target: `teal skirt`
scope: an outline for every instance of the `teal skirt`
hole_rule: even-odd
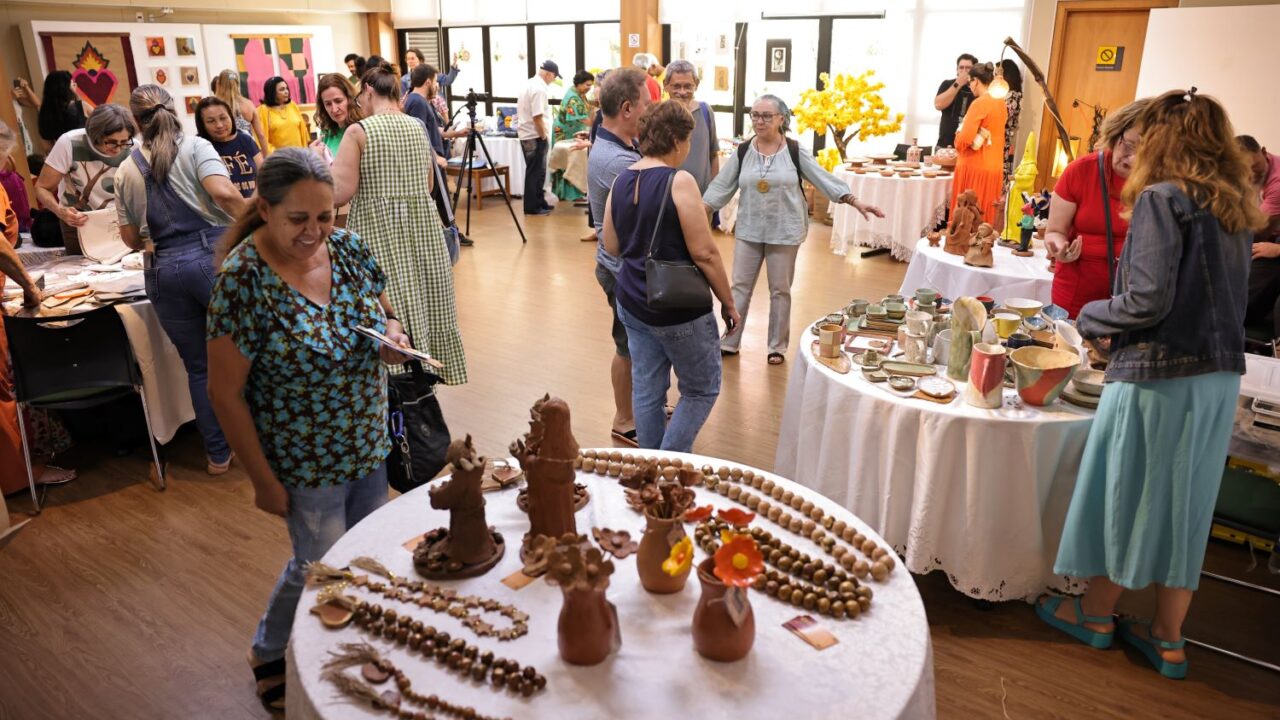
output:
[[[1238,373],[1222,372],[1192,377],[1135,383],[1107,383],[1086,445],[1054,568],[1055,573],[1078,577],[1106,576],[1122,587],[1136,589],[1155,583],[1168,587],[1197,589],[1234,420],[1240,383]]]

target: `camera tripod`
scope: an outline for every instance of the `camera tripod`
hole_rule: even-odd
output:
[[[475,183],[472,166],[475,158],[477,143],[483,153],[489,168],[494,168],[495,165],[481,135],[476,129],[476,109],[479,96],[472,91],[467,94],[466,110],[469,119],[467,140],[462,156],[462,163],[460,167],[459,181],[453,192],[452,201],[453,207],[456,208],[461,190],[465,184],[468,191],[466,210],[465,234],[470,237],[471,233],[470,226],[472,197],[479,189],[475,187]],[[495,173],[494,178],[523,243],[527,243],[527,238],[510,202],[510,198],[503,183],[498,180]]]

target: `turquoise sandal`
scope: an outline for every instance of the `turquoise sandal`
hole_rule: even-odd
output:
[[[1085,627],[1083,623],[1105,624],[1114,622],[1111,616],[1092,616],[1084,614],[1080,597],[1069,598],[1075,609],[1075,616],[1079,619],[1074,623],[1068,622],[1056,617],[1055,613],[1064,600],[1069,600],[1061,596],[1048,596],[1048,600],[1041,602],[1037,599],[1035,610],[1038,617],[1047,624],[1096,649],[1106,649],[1111,646],[1114,636],[1114,632],[1105,633],[1091,630]]]
[[[1185,679],[1188,669],[1188,662],[1172,663],[1164,660],[1158,649],[1175,650],[1185,648],[1185,638],[1173,642],[1161,640],[1151,634],[1150,621],[1128,620],[1123,620],[1118,623],[1119,633],[1122,640],[1141,651],[1162,676],[1172,679]],[[1143,637],[1134,633],[1133,626],[1146,626],[1147,637]]]

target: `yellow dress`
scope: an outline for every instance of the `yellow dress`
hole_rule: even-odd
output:
[[[281,106],[270,106],[263,104],[257,108],[259,119],[267,140],[267,147],[262,149],[264,156],[282,147],[307,147],[310,142],[310,131],[298,106],[293,101]]]

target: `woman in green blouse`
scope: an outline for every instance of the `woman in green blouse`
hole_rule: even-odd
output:
[[[321,129],[321,137],[312,143],[311,148],[324,156],[321,146],[329,151],[327,159],[330,164],[336,156],[343,136],[348,126],[363,119],[364,114],[356,101],[356,93],[349,80],[336,73],[321,76],[317,89],[319,101],[316,106],[316,119]]]
[[[402,363],[407,358],[356,331],[361,325],[381,331],[402,347],[410,343],[385,293],[387,278],[367,247],[352,233],[334,229],[333,179],[328,166],[314,154],[300,148],[283,148],[272,154],[259,169],[257,200],[225,234],[229,250],[217,277],[208,308],[208,393],[225,435],[250,476],[258,509],[285,518],[294,551],[276,584],[256,632],[249,658],[262,702],[270,708],[283,707],[285,651],[308,563],[319,560],[347,530],[388,500],[385,460],[391,447],[387,431],[386,371],[382,363]]]
[[[586,133],[590,127],[591,111],[585,98],[595,81],[594,75],[588,71],[582,70],[576,73],[573,79],[573,85],[566,93],[563,98],[553,126],[553,143],[573,138],[579,133]],[[554,171],[552,178],[553,191],[560,200],[573,201],[586,196],[583,192],[565,180],[563,171]]]

